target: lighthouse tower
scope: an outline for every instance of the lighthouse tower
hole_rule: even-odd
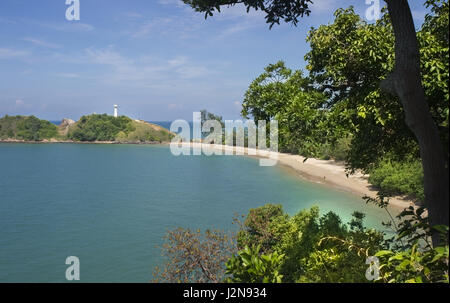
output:
[[[114,117],[118,117],[118,105],[114,105]]]

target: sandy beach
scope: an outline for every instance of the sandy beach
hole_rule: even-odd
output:
[[[204,151],[209,149],[221,153],[232,153],[236,155],[263,158],[270,158],[277,161],[276,165],[280,165],[289,169],[298,176],[313,182],[324,184],[342,190],[350,192],[357,195],[376,198],[377,192],[368,181],[368,176],[359,172],[347,176],[344,164],[333,160],[321,160],[309,158],[305,161],[304,157],[298,155],[276,152],[259,151],[255,149],[250,149],[246,148],[211,144],[193,143],[183,143],[184,146],[189,145],[193,148],[202,148]],[[391,197],[389,208],[393,211],[397,213],[401,211],[405,208],[415,204],[414,202],[403,197]]]

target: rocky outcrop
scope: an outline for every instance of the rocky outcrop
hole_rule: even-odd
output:
[[[69,126],[76,123],[75,122],[75,121],[71,119],[66,118],[62,119],[62,120],[60,124],[61,127],[65,127]]]
[[[69,128],[72,125],[76,123],[74,120],[66,118],[63,118],[59,126],[59,128],[60,134],[64,135],[64,136],[68,134]]]

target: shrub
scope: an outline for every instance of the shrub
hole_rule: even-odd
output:
[[[258,247],[261,256],[268,256],[276,252],[277,256],[284,255],[276,269],[276,274],[282,276],[282,282],[368,282],[364,275],[367,267],[365,263],[367,251],[374,253],[380,249],[384,237],[380,232],[364,228],[364,214],[357,212],[353,213],[353,219],[347,224],[343,224],[339,216],[332,212],[320,216],[318,207],[301,211],[293,216],[289,216],[283,213],[281,206],[268,204],[262,207],[250,210],[238,234],[238,248],[243,251],[249,247]],[[246,275],[239,270],[239,263],[235,258],[229,265],[229,274],[233,275],[237,273],[239,282],[248,282],[260,279],[261,275],[255,275],[253,271]],[[354,248],[349,250],[345,243]],[[242,248],[241,244],[245,242],[245,249]]]
[[[260,246],[254,246],[250,248],[247,246],[231,258],[226,264],[227,269],[226,273],[231,276],[225,280],[226,282],[243,283],[281,283],[283,276],[279,273],[279,269],[282,264],[282,262],[284,255],[276,252],[265,254],[260,254]]]
[[[373,169],[369,170],[369,182],[380,189],[381,192],[385,195],[396,195],[403,194],[412,196],[420,201],[424,201],[423,169],[420,160],[407,160],[403,162],[395,161],[388,158],[377,164]]]

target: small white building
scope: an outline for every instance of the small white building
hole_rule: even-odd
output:
[[[118,105],[114,105],[114,117],[118,117]]]

